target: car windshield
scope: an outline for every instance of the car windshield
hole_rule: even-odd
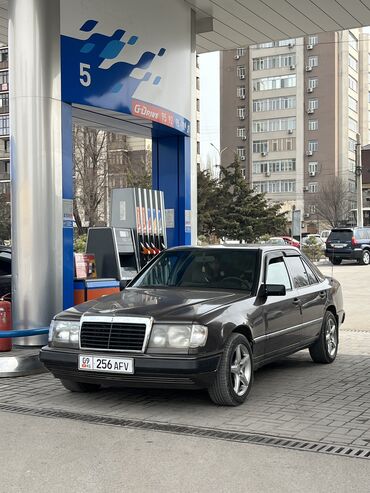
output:
[[[186,288],[227,289],[237,289],[249,291],[253,289],[257,276],[258,265],[257,256],[257,250],[234,250],[224,249],[220,250],[214,249],[206,250],[179,250],[164,252],[131,286],[145,288],[179,287]]]

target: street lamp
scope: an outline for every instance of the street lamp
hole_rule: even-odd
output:
[[[227,146],[220,150],[212,143],[209,144],[216,150],[219,155],[219,164],[216,164],[216,169],[217,167],[220,168],[221,166],[221,157],[223,152],[228,149],[228,146]],[[219,168],[217,175],[217,179],[219,178],[219,174],[220,170]]]

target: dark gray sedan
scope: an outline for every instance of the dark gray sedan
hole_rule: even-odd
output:
[[[71,391],[85,392],[98,390],[102,386],[120,385],[137,387],[206,388],[212,400],[217,404],[234,406],[243,403],[251,390],[254,370],[272,361],[308,347],[312,360],[318,363],[331,363],[335,360],[338,348],[338,329],[344,318],[341,287],[336,280],[323,276],[317,268],[294,247],[266,246],[234,247],[181,247],[168,250],[157,257],[119,294],[105,297],[82,304],[58,314],[51,323],[48,346],[42,348],[40,356],[47,368]]]

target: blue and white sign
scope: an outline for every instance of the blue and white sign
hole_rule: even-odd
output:
[[[174,128],[187,135],[190,133],[190,121],[191,93],[189,76],[191,72],[190,21],[190,10],[183,0],[108,0],[104,3],[99,0],[64,0],[61,4],[61,52],[62,74],[62,101],[69,103],[74,103],[112,110],[137,116]]]

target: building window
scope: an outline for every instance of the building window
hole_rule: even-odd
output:
[[[309,213],[312,214],[316,214],[316,206],[314,205],[309,205]]]
[[[310,67],[314,67],[318,66],[319,62],[318,56],[309,56],[308,59],[308,66]]]
[[[260,91],[278,89],[292,87],[296,87],[296,76],[294,73],[293,75],[277,77],[270,77],[258,79],[253,80],[253,91]]]
[[[0,52],[0,62],[3,62],[8,61],[8,50],[7,48],[5,49],[1,49]]]
[[[309,140],[308,143],[308,150],[312,152],[314,152],[318,151],[318,141],[316,140]]]
[[[349,46],[353,48],[354,50],[358,51],[358,40],[353,33],[349,31],[348,33],[349,35]]]
[[[356,140],[349,138],[349,151],[355,152],[356,150]]]
[[[291,172],[296,170],[296,159],[287,159],[285,160],[258,161],[253,162],[253,174],[270,173]]]
[[[358,132],[358,123],[353,118],[349,117],[348,124],[349,129],[356,133]]]
[[[318,190],[318,183],[314,182],[312,182],[308,184],[309,192],[310,193],[316,193]]]
[[[197,145],[197,153],[199,156],[200,152],[200,143],[198,140]]]
[[[8,84],[8,71],[3,71],[5,72],[0,72],[0,86],[4,84]],[[1,86],[0,89],[1,91]]]
[[[353,77],[349,75],[349,88],[356,92],[357,92],[357,82]]]
[[[318,109],[319,105],[319,100],[316,98],[310,98],[308,101],[308,107],[310,110],[314,110]]]
[[[308,87],[312,89],[317,88],[318,86],[318,78],[309,78],[308,81]]]
[[[314,46],[318,44],[318,35],[310,35],[308,38],[308,44],[312,45]]]
[[[238,107],[237,110],[237,115],[240,120],[244,120],[245,118],[245,107]]]
[[[253,152],[256,153],[268,152],[268,141],[266,140],[260,140],[258,141],[253,141]]]
[[[239,78],[240,79],[245,79],[246,77],[246,67],[244,65],[240,65],[238,66],[237,67],[237,75]]]
[[[4,94],[0,94],[0,113],[9,113],[9,94],[7,93],[2,93]]]
[[[293,130],[296,128],[296,121],[295,116],[291,118],[285,118],[265,120],[259,120],[253,122],[253,133],[280,131]]]
[[[309,174],[313,174],[318,172],[318,162],[309,162],[308,165],[308,170]]]
[[[313,131],[318,130],[318,120],[309,120],[308,123],[308,129],[309,131]]]
[[[9,116],[7,115],[5,116],[0,116],[0,136],[9,135]]]
[[[356,59],[351,55],[349,55],[349,66],[355,71],[359,70],[358,69],[358,63]]]
[[[255,112],[274,111],[286,109],[294,109],[296,106],[296,96],[287,96],[285,97],[273,98],[253,100],[253,111]]]
[[[259,182],[254,182],[253,185],[254,188],[257,193],[291,193],[296,191],[296,184],[295,180],[271,180],[267,181]]]
[[[237,130],[237,137],[242,138],[246,138],[246,131],[245,127],[238,127]]]
[[[358,103],[353,97],[349,96],[348,99],[348,105],[351,110],[357,113],[358,109]]]
[[[356,163],[354,159],[349,159],[348,162],[349,167],[349,171],[353,172],[354,173],[355,173],[356,167]]]
[[[237,146],[237,153],[238,157],[242,159],[243,161],[245,158],[245,147],[243,147],[239,146],[238,148]]]
[[[246,90],[245,86],[240,86],[238,87],[237,88],[237,97],[239,97],[241,99],[245,99],[246,94]]]
[[[246,48],[244,48],[240,47],[242,48],[237,48],[236,53],[236,55],[240,57],[245,56],[246,52]]]
[[[253,60],[253,71],[262,70],[273,69],[289,67],[295,66],[296,62],[296,57],[295,53],[289,53],[285,54],[270,56],[255,58]]]
[[[256,48],[260,49],[277,47],[288,46],[293,47],[295,44],[295,39],[286,39],[284,40],[263,43],[262,43],[255,45],[254,48]]]

